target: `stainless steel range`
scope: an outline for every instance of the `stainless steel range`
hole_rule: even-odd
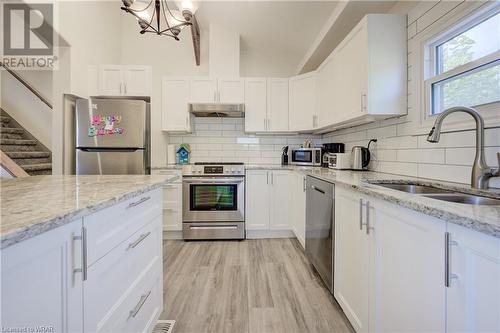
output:
[[[183,238],[187,240],[214,239],[245,239],[245,169],[243,163],[195,163],[195,165],[186,166],[183,170]]]

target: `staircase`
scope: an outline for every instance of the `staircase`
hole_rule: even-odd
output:
[[[28,132],[23,128],[9,115],[2,109],[0,109],[0,149],[27,173],[32,176],[35,175],[51,175],[52,171],[51,152]]]

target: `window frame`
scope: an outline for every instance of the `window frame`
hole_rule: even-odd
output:
[[[500,64],[500,50],[449,70],[438,74],[438,59],[437,48],[441,45],[492,17],[500,13],[500,5],[495,4],[491,5],[485,5],[471,13],[459,17],[440,29],[422,43],[422,57],[420,62],[423,70],[422,85],[423,92],[422,100],[424,104],[422,110],[422,118],[421,127],[428,127],[439,113],[433,114],[433,93],[432,88],[434,84],[466,74],[471,74],[475,71],[483,70]],[[489,103],[473,106],[478,112],[483,113],[493,110],[494,111],[500,110],[500,101],[497,101]],[[453,123],[453,127],[459,129],[463,128],[468,120],[468,118],[458,116]],[[487,124],[496,125],[500,124],[500,115],[497,116],[488,114],[485,118]]]

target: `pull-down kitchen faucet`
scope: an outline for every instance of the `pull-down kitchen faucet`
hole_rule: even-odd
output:
[[[441,131],[442,122],[448,115],[457,112],[464,112],[472,116],[476,123],[476,152],[471,177],[471,187],[479,189],[487,189],[489,178],[499,176],[499,170],[494,170],[486,164],[484,156],[484,121],[480,114],[474,109],[466,107],[453,107],[444,111],[438,115],[434,125],[428,135],[427,141],[435,143],[439,142]]]

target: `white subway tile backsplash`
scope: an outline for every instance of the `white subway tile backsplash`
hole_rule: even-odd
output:
[[[377,171],[388,173],[403,175],[413,176],[417,176],[418,170],[418,164],[413,163],[393,162],[388,162],[380,161],[378,167]]]
[[[418,176],[423,178],[438,179],[446,181],[462,183],[469,183],[470,185],[472,167],[464,166],[447,165],[425,164],[418,164]]]
[[[475,148],[447,148],[446,151],[446,164],[457,165],[472,166],[475,156]],[[485,147],[485,155],[486,163],[490,166],[496,168],[498,163],[496,154],[500,152],[500,146],[498,147]]]
[[[422,163],[445,164],[445,149],[412,149],[410,150],[397,150],[397,161],[404,162]]]
[[[396,130],[396,126],[387,126],[385,127],[381,127],[373,129],[367,130],[366,134],[366,138],[370,139],[373,138],[382,138],[395,137],[397,134]]]

